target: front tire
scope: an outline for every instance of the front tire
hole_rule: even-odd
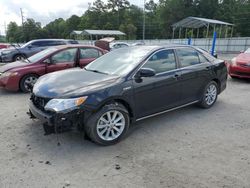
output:
[[[19,55],[15,55],[13,59],[13,61],[20,61],[25,59],[25,56],[21,54],[17,54]]]
[[[25,93],[30,92],[30,87],[33,87],[38,78],[38,76],[34,74],[27,74],[29,75],[25,75],[21,80],[20,83],[20,87],[21,91]]]
[[[230,75],[231,78],[234,79],[238,79],[238,77]]]
[[[202,98],[199,104],[200,107],[205,108],[209,108],[213,106],[217,99],[218,93],[218,84],[214,81],[210,81],[212,82],[209,82],[205,88],[205,90],[204,90]]]
[[[94,142],[98,144],[107,146],[108,145],[112,145],[118,143],[126,134],[129,128],[129,115],[127,110],[123,105],[118,103],[113,103],[115,104],[110,104],[106,105],[103,107],[97,112],[90,116],[90,117],[87,121],[85,127],[85,131],[89,138]]]

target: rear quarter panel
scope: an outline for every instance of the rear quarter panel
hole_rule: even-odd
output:
[[[220,84],[219,85],[219,93],[220,93],[226,88],[227,80],[228,75],[227,68],[225,61],[223,60],[216,59],[213,63],[212,67],[213,69],[213,71],[215,75],[215,79],[218,79]]]

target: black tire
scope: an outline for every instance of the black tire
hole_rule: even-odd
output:
[[[239,78],[235,76],[231,76],[231,75],[229,76],[233,79],[237,79]]]
[[[205,108],[209,108],[213,106],[217,99],[218,93],[218,84],[214,81],[210,81],[205,88],[203,94],[202,93],[202,98],[200,102],[198,104],[200,107]],[[209,88],[213,87],[212,88],[216,87],[215,88],[216,92],[214,97],[211,96],[211,102],[209,102],[209,98],[208,100],[209,97],[207,96],[208,94],[208,92]]]
[[[104,106],[98,111],[90,116],[88,120],[87,120],[84,128],[87,135],[92,141],[98,144],[106,146],[115,144],[119,142],[126,134],[129,128],[129,124],[130,120],[129,118],[129,114],[127,110],[122,104],[118,103],[110,104],[108,104]],[[112,140],[105,140],[98,135],[97,127],[99,122],[102,120],[100,120],[106,113],[111,112],[116,111],[120,112],[119,115],[123,114],[122,115],[124,118],[125,125],[123,131],[122,129],[121,133],[117,132],[119,135],[118,137]],[[111,129],[110,127],[106,129]],[[113,132],[114,134],[114,130],[113,128]],[[103,128],[104,129],[107,127]],[[110,136],[110,131],[109,134]]]
[[[26,84],[27,80],[27,79],[32,78],[33,78],[33,81],[34,83],[31,83],[31,86],[33,86],[36,81],[38,78],[39,77],[35,74],[30,74],[26,75],[23,77],[22,78],[20,81],[20,82],[19,86],[21,91],[25,93],[31,92],[29,91],[31,90],[27,88],[27,82]]]
[[[13,61],[18,61],[22,59],[25,59],[26,58],[25,55],[21,54],[18,54],[14,56]]]

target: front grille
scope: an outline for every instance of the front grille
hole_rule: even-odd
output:
[[[240,66],[246,68],[250,68],[250,64],[239,64]]]
[[[52,99],[48,98],[38,97],[36,96],[32,93],[31,98],[31,100],[35,106],[39,109],[43,111],[45,111],[44,106],[45,108],[45,106],[49,101],[50,100]]]
[[[250,76],[250,73],[242,72],[235,72],[235,74],[243,76]]]

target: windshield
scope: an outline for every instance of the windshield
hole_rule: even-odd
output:
[[[249,48],[243,53],[250,53],[250,48]]]
[[[25,48],[26,47],[32,43],[32,41],[30,41],[26,43],[21,46],[21,48]]]
[[[109,74],[118,75],[120,76],[128,73],[136,67],[140,62],[153,48],[154,47],[139,47],[141,48],[135,47],[131,47],[127,48],[121,48],[106,54],[97,59],[85,67],[86,70],[92,71]]]
[[[58,50],[56,49],[58,48],[51,47],[53,48],[49,48],[42,51],[38,53],[37,53],[34,55],[28,58],[28,60],[31,62],[29,63],[34,63],[38,61],[48,55]]]

